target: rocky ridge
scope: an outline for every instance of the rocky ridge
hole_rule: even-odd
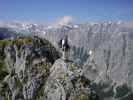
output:
[[[90,80],[89,80],[82,75],[82,71],[81,67],[77,65],[72,61],[65,61],[60,58],[61,59],[58,59],[60,54],[56,50],[47,40],[36,37],[19,37],[13,40],[1,40],[0,43],[1,43],[0,48],[1,55],[0,64],[1,64],[0,71],[0,100],[94,100],[99,97],[98,96],[95,92],[93,94],[91,91],[90,84]]]

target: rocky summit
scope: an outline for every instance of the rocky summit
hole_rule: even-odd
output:
[[[89,86],[90,82],[91,81],[87,80],[83,75],[82,77],[82,70],[77,67],[74,63],[70,62],[65,62],[64,60],[60,59],[56,61],[50,70],[50,75],[46,83],[46,86],[44,90],[44,95],[46,99],[47,100],[90,100],[91,96],[90,97],[91,93],[90,93],[91,91]],[[99,100],[98,97],[94,97],[95,99],[92,100],[94,100],[97,98],[97,100]],[[94,95],[96,96],[96,94]]]

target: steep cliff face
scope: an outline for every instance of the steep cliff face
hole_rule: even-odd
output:
[[[94,83],[96,83],[100,85],[99,89],[102,88],[101,84],[105,84],[103,86],[103,91],[108,89],[109,91],[113,91],[112,95],[110,96],[114,98],[112,99],[120,99],[127,100],[128,97],[133,98],[131,95],[132,93],[131,89],[133,89],[133,83],[132,79],[133,75],[132,71],[133,65],[133,36],[133,28],[132,26],[128,27],[126,26],[125,28],[125,23],[109,22],[102,22],[104,23],[83,24],[79,24],[77,28],[67,28],[67,30],[63,28],[53,29],[48,30],[47,35],[46,33],[45,38],[48,38],[53,44],[57,45],[56,43],[62,34],[67,34],[69,38],[69,42],[71,45],[71,58],[74,62],[78,64],[83,65],[84,73],[87,78],[94,81]],[[124,92],[123,94],[117,97],[115,97],[116,93],[118,96],[119,89],[122,90],[120,89],[126,88],[126,86],[128,91]],[[88,51],[92,50],[93,52],[93,60],[94,61],[90,62],[90,58],[88,52]],[[106,100],[107,95],[103,95],[102,98]],[[102,91],[101,94],[105,94]]]
[[[36,99],[39,94],[38,93],[43,85],[44,85],[49,74],[49,70],[56,59],[59,58],[59,54],[53,46],[47,41],[43,39],[35,38],[34,39],[30,37],[23,37],[13,40],[4,40],[0,41],[1,45],[1,54],[0,52],[1,56],[0,63],[1,64],[0,69],[0,100],[32,100]]]
[[[88,48],[94,52],[93,57],[93,66],[95,66],[96,73],[95,71],[90,74],[96,76],[94,81],[100,85],[100,86],[99,90],[101,88],[101,84],[105,84],[103,86],[103,91],[108,89],[108,91],[112,91],[112,95],[113,99],[132,100],[133,96],[131,96],[133,87],[132,84],[133,84],[132,77],[132,70],[133,64],[132,59],[133,55],[133,44],[132,38],[133,40],[132,33],[133,32],[127,32],[111,33],[107,33],[101,32],[103,33],[96,33],[95,37],[92,37],[90,41],[93,45],[93,47]],[[88,72],[84,72],[89,79],[90,75],[89,69],[91,69],[91,66],[89,66],[89,64],[91,65],[89,59],[91,58],[88,58],[88,60],[85,64],[84,67],[87,71],[88,68]],[[126,91],[121,92],[119,92],[123,90],[122,89]],[[107,97],[105,94],[103,97]]]

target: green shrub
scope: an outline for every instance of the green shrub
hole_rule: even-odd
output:
[[[82,94],[79,96],[79,100],[89,100],[88,96],[86,94]]]

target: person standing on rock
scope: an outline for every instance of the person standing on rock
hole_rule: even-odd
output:
[[[59,44],[59,46],[62,50],[62,59],[64,60],[68,60],[69,57],[70,47],[68,43],[68,36],[66,34],[64,37],[60,39]]]

